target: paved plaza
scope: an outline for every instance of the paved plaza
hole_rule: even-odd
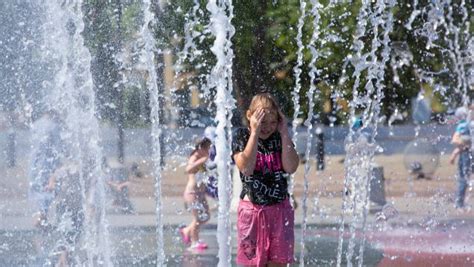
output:
[[[368,214],[365,233],[356,230],[356,241],[365,240],[364,266],[421,266],[428,262],[437,266],[472,266],[474,262],[474,215],[474,210],[455,210],[453,202],[455,183],[454,177],[455,167],[447,162],[447,156],[442,156],[439,167],[431,179],[411,180],[403,165],[402,154],[376,156],[376,163],[383,168],[385,195],[386,202],[395,208],[398,214],[387,220],[377,220],[377,209]],[[296,256],[299,261],[302,236],[304,236],[306,266],[335,266],[337,258],[337,245],[341,223],[341,214],[344,170],[342,156],[327,156],[325,171],[316,172],[313,161],[308,163],[313,167],[305,176],[303,163],[296,174],[294,192],[298,205],[296,212]],[[138,162],[141,170],[145,175],[141,178],[133,178],[129,193],[135,208],[135,214],[122,214],[110,207],[107,215],[114,253],[114,263],[119,266],[154,266],[156,257],[155,212],[154,179],[151,174],[151,163],[140,159],[128,159],[127,164]],[[173,158],[162,172],[162,194],[165,249],[168,266],[215,266],[218,261],[216,257],[218,249],[216,238],[217,218],[217,203],[211,200],[212,218],[204,228],[201,236],[209,245],[209,249],[202,251],[189,251],[181,243],[176,231],[179,226],[188,223],[192,217],[185,211],[181,195],[185,185],[184,158],[179,159]],[[34,235],[26,197],[27,182],[23,168],[6,169],[6,176],[12,178],[2,180],[0,208],[2,219],[0,223],[2,238],[0,245],[1,263],[7,266],[12,263],[28,265],[33,249],[28,243]],[[307,231],[302,235],[303,211],[302,206],[304,192],[302,186],[305,178],[309,183],[309,190],[306,195],[307,211]],[[345,214],[345,247],[349,239],[350,214]],[[232,203],[230,218],[234,226],[237,217],[235,211],[236,199]],[[474,206],[474,199],[469,190],[467,202],[469,206]],[[359,255],[359,247],[357,242],[354,255]],[[235,235],[232,248],[235,255]],[[345,255],[342,260],[345,265]]]

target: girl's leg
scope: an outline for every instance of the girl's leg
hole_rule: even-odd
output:
[[[197,242],[199,239],[199,226],[198,215],[198,211],[195,209],[194,208],[192,213],[193,215],[193,219],[189,225],[189,235],[192,243]]]
[[[193,208],[192,212],[193,218],[191,222],[185,227],[181,230],[183,234],[191,239],[191,241],[194,241],[196,237],[197,234],[198,236],[198,231],[195,230],[198,228],[198,224],[197,217],[195,214],[196,212]]]
[[[460,208],[464,207],[464,198],[466,193],[467,185],[467,179],[470,175],[471,163],[470,157],[470,153],[464,152],[463,151],[460,155],[458,165],[457,185],[456,196],[456,208]]]
[[[464,177],[459,176],[458,178],[457,176],[457,183],[456,202],[456,206],[457,208],[461,208],[464,207],[464,200],[466,192],[467,186],[467,181],[466,177],[462,176]]]
[[[209,208],[205,197],[200,194],[195,194],[194,199],[191,203],[187,203],[190,208],[193,216],[193,219],[188,226],[187,226],[182,230],[185,235],[190,237],[190,238],[193,243],[199,241],[199,235],[200,225],[208,221],[210,217],[209,214]]]
[[[183,197],[185,201],[185,208],[192,213],[193,217],[193,219],[187,226],[180,229],[180,232],[189,240],[192,231],[195,226],[194,217],[195,219],[194,212],[194,211],[195,191],[185,191],[183,195]],[[189,241],[184,241],[187,242]]]
[[[208,221],[210,217],[208,204],[205,198],[205,197],[200,194],[196,196],[197,200],[193,209],[193,225],[191,235],[191,241],[194,243],[198,241],[199,241],[199,236],[200,226]]]

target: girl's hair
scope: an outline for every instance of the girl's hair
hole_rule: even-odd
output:
[[[279,119],[279,107],[276,101],[273,96],[269,93],[260,93],[256,95],[252,98],[252,99],[246,114],[246,119],[252,115],[257,109],[257,108],[261,108],[269,110],[270,113],[275,113],[275,114]]]
[[[198,150],[204,148],[210,148],[211,144],[212,144],[211,140],[205,137],[196,143],[194,150],[189,154],[192,155]]]

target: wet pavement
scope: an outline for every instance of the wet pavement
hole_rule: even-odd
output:
[[[407,182],[401,160],[395,156],[378,158],[378,162],[385,168],[385,192],[387,202],[397,210],[397,214],[383,221],[375,208],[368,216],[365,231],[355,231],[352,264],[356,264],[363,258],[363,266],[474,266],[474,210],[459,211],[453,208],[452,194],[455,182],[449,174],[454,172],[454,166],[445,163],[446,159],[442,159],[441,167],[432,180],[416,181],[411,185]],[[299,265],[302,235],[305,246],[304,256],[305,266],[335,266],[337,261],[337,250],[341,217],[342,200],[341,196],[342,166],[339,158],[328,158],[326,171],[319,173],[309,173],[310,189],[307,196],[307,220],[308,226],[305,234],[300,233],[303,220],[302,211],[302,166],[296,176],[295,195],[299,205],[296,211],[296,223],[295,266]],[[107,218],[109,224],[114,266],[156,266],[156,232],[155,201],[153,197],[153,178],[144,177],[131,188],[131,200],[135,208],[135,214],[123,214],[110,207]],[[190,251],[183,245],[177,232],[178,227],[190,221],[191,217],[184,209],[181,193],[185,182],[179,169],[170,169],[163,172],[163,209],[164,239],[167,266],[216,266],[218,262],[217,256],[218,248],[216,237],[217,219],[216,203],[211,201],[210,205],[213,209],[210,222],[203,227],[201,238],[210,245],[208,249],[199,251]],[[0,206],[1,217],[0,224],[0,266],[40,266],[36,246],[39,234],[33,227],[26,197],[21,191],[24,186],[24,180],[19,180],[15,189],[10,181],[10,191],[1,191]],[[341,266],[347,266],[348,245],[350,239],[349,226],[351,222],[348,214],[344,214],[345,228]],[[229,217],[233,225],[232,252],[235,258],[235,223],[236,217],[234,200]],[[467,205],[474,206],[474,199],[468,191]],[[44,253],[51,253],[55,248],[46,244]],[[363,245],[363,257],[359,258],[361,241]],[[54,241],[54,235],[50,235],[51,245]],[[236,267],[234,258],[231,263]]]
[[[112,250],[114,255],[113,262],[115,266],[156,266],[156,241],[154,228],[130,228],[126,229],[118,229],[111,231]],[[216,237],[216,225],[209,225],[201,232],[201,239],[209,245],[209,249],[201,250],[191,250],[181,243],[179,236],[175,235],[176,229],[164,229],[166,262],[167,266],[217,266],[218,260],[217,256],[218,248]],[[10,232],[7,236],[5,232],[0,235],[3,244],[10,246],[10,252],[1,254],[0,266],[41,266],[39,262],[45,262],[36,253],[32,245],[36,235],[32,232]],[[336,260],[337,242],[337,236],[323,235],[315,233],[305,237],[305,260],[306,266],[333,266]],[[369,266],[375,266],[383,257],[382,251],[374,248],[370,244],[366,244],[364,255],[364,263]],[[300,229],[296,227],[295,231],[296,237],[295,266],[298,262],[300,251],[300,245],[301,235],[299,235]],[[233,263],[235,257],[236,249],[234,245],[232,249]],[[347,244],[343,250],[347,251]],[[48,258],[52,258],[51,253]],[[46,247],[48,249],[55,249]]]
[[[364,239],[363,266],[436,266],[474,266],[474,217],[469,213],[461,213],[455,218],[438,219],[402,213],[386,221],[376,221],[376,214],[369,214],[364,233],[358,230],[354,234],[353,265],[358,264],[360,252],[360,243]],[[120,214],[108,214],[114,266],[156,266],[156,219],[150,206],[146,209],[143,203],[137,214],[128,215]],[[178,227],[191,218],[185,213],[177,214],[170,204],[164,211],[164,240],[167,266],[217,266],[218,260],[217,256],[218,248],[216,236],[217,223],[215,210],[210,222],[203,227],[201,237],[210,247],[205,250],[189,250],[181,241],[177,231]],[[9,216],[10,228],[4,227],[0,232],[0,266],[37,266],[39,260],[34,245],[39,233],[32,228],[28,219],[22,216]],[[333,214],[324,218],[308,218],[309,222],[304,236],[305,248],[304,256],[305,266],[335,266],[337,261],[337,250],[340,226],[340,217]],[[349,228],[350,222],[346,215],[342,258],[341,259],[342,267],[347,265],[348,244],[350,237]],[[301,217],[297,216],[295,251],[295,266],[299,265],[301,246]],[[231,220],[233,224],[232,253],[235,258],[235,213],[231,213]],[[423,201],[420,197],[411,201]],[[139,199],[134,199],[135,204],[139,204]],[[297,215],[302,211],[298,207]],[[53,250],[51,246],[45,248]],[[12,225],[16,218],[17,223]],[[233,258],[233,266],[236,266]],[[54,235],[50,238],[54,240]]]
[[[474,266],[474,231],[473,222],[450,221],[427,230],[420,227],[408,227],[398,228],[391,226],[387,229],[367,229],[364,235],[357,231],[356,236],[352,262],[355,266],[360,261],[360,243],[365,235],[365,244],[363,254],[363,266]],[[111,229],[111,236],[114,266],[156,266],[156,242],[155,227],[128,227]],[[216,225],[207,225],[201,233],[201,237],[210,247],[205,250],[190,250],[180,242],[176,226],[167,226],[164,230],[166,262],[167,266],[217,266],[218,260],[217,256]],[[305,236],[305,251],[304,256],[305,266],[335,266],[337,261],[338,231],[339,226],[330,227],[326,226],[310,225]],[[0,266],[41,266],[34,264],[40,261],[34,253],[33,242],[35,235],[33,231],[23,231],[13,232],[1,232],[0,239],[2,244]],[[295,267],[299,264],[301,237],[301,229],[296,226],[295,231],[296,236]],[[347,265],[346,255],[348,254],[349,232],[344,235],[344,246],[341,261],[343,266]],[[235,250],[234,245],[232,251],[234,264]],[[8,251],[2,250],[8,246]],[[231,240],[236,240],[234,235]]]

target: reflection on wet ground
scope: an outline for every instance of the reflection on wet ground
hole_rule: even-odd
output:
[[[433,226],[408,225],[402,226],[378,225],[368,226],[365,235],[366,240],[363,255],[363,266],[441,266],[473,266],[474,262],[474,221],[452,220]],[[129,227],[111,230],[114,257],[113,262],[115,266],[156,266],[156,249],[155,229],[151,227]],[[164,232],[166,261],[168,266],[188,266],[192,267],[209,266],[218,266],[218,247],[216,237],[216,225],[209,225],[202,231],[201,238],[210,245],[208,249],[191,251],[182,244],[177,231],[177,227],[167,226]],[[14,232],[10,231],[1,233],[0,238],[0,266],[41,266],[41,262],[56,257],[51,253],[43,254],[43,259],[35,253],[34,240],[38,241],[38,235],[31,231],[22,231]],[[336,266],[338,239],[338,225],[324,226],[310,225],[305,236],[305,266]],[[357,232],[352,264],[358,264],[359,247],[364,236],[361,232]],[[296,248],[295,255],[297,264],[300,253],[301,232],[298,226],[295,230],[296,238]],[[342,266],[347,264],[346,258],[349,233],[345,232],[344,239]],[[45,249],[50,248],[53,252],[54,236],[50,236],[49,240],[44,240]],[[232,249],[235,258],[235,243]]]

